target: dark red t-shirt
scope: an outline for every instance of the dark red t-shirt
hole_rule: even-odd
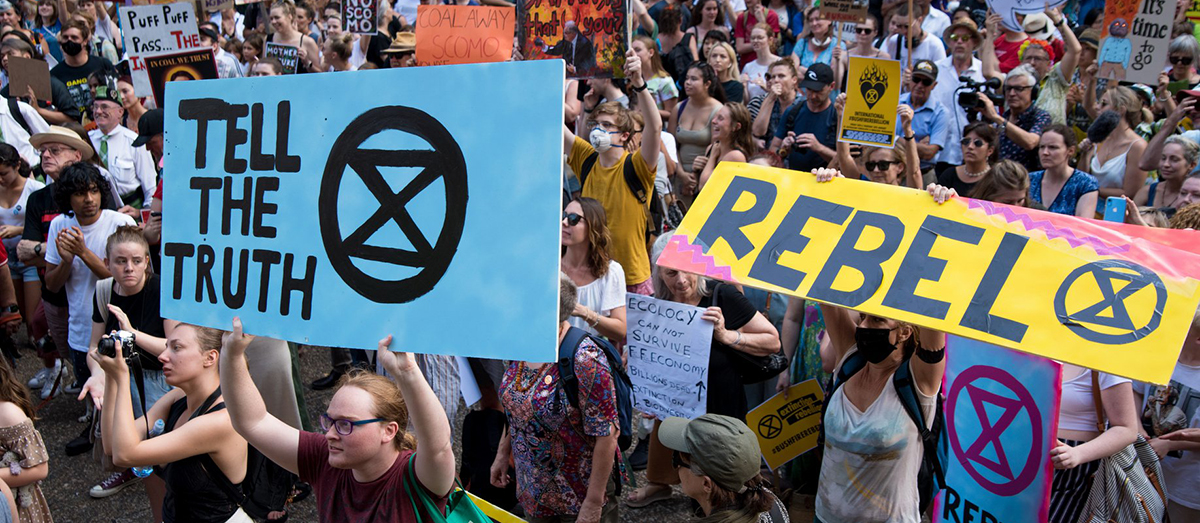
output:
[[[327,463],[329,453],[326,437],[321,434],[301,431],[297,458],[300,479],[311,484],[316,498],[319,518],[322,523],[354,523],[367,521],[379,523],[417,523],[413,503],[405,492],[404,477],[412,451],[402,451],[391,468],[380,477],[368,483],[361,483],[354,479],[352,470],[334,468]],[[444,513],[447,497],[432,493],[422,485],[420,486]],[[424,520],[429,521],[429,516],[423,516]]]
[[[1002,33],[994,42],[995,53],[998,59],[998,65],[1001,72],[1006,74],[1021,63],[1019,52],[1020,46],[1026,41],[1009,42]]]

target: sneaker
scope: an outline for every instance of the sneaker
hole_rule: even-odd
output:
[[[108,497],[133,484],[140,480],[129,468],[122,471],[114,473],[99,484],[92,487],[89,492],[90,497],[98,499]]]
[[[92,450],[94,444],[90,437],[92,431],[92,427],[90,424],[84,428],[81,434],[66,444],[65,448],[65,452],[68,457],[84,454]]]
[[[27,383],[28,387],[32,389],[40,389],[53,369],[44,367],[37,371],[34,375]]]
[[[70,385],[65,386],[62,390],[67,394],[74,396],[77,396],[82,390],[82,384],[76,381]]]
[[[42,385],[41,392],[41,399],[47,399],[51,396],[55,389],[56,385],[58,385],[59,391],[62,391],[61,385],[63,382],[61,360],[56,360],[55,366],[51,369],[47,376]]]

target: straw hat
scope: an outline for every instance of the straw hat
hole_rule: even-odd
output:
[[[35,148],[40,149],[43,144],[52,143],[57,143],[66,145],[80,152],[83,160],[89,160],[93,154],[92,146],[88,143],[83,141],[75,132],[61,126],[50,126],[46,132],[38,133],[30,137],[29,141]]]
[[[411,32],[402,32],[397,33],[391,44],[387,49],[383,51],[384,54],[397,53],[406,53],[415,51],[415,33]]]

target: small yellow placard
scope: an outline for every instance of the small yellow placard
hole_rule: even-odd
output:
[[[816,379],[811,379],[804,382],[790,386],[785,393],[778,394],[749,412],[747,416],[747,423],[757,436],[763,456],[772,469],[777,468],[806,452],[816,447],[820,429],[824,399],[822,388]]]
[[[899,102],[902,75],[899,61],[894,60],[857,57],[852,56],[849,61],[845,103],[838,137],[838,141],[874,146],[893,147],[895,141],[896,113]]]

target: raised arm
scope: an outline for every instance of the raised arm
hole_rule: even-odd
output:
[[[1158,163],[1161,158],[1163,148],[1167,139],[1174,134],[1182,119],[1193,110],[1197,102],[1197,98],[1188,96],[1176,106],[1175,110],[1170,113],[1157,133],[1152,137],[1139,158],[1137,166],[1140,170],[1147,171],[1157,169]]]
[[[658,158],[660,153],[661,133],[663,126],[662,119],[655,102],[642,75],[642,69],[640,60],[631,48],[626,54],[625,74],[629,81],[630,88],[637,95],[637,106],[643,117],[644,123],[640,153],[648,168],[652,171],[656,171]]]
[[[416,474],[421,484],[437,495],[443,495],[449,492],[455,481],[455,459],[452,448],[450,426],[444,410],[438,399],[426,381],[411,353],[391,352],[389,348],[393,337],[389,336],[379,342],[377,357],[386,371],[398,385],[409,411],[411,423],[415,428],[418,445],[415,458]]]
[[[1003,34],[999,28],[1002,20],[1001,16],[995,13],[989,12],[985,23],[986,29],[983,35],[981,48],[978,53],[981,63],[981,74],[986,78],[997,78],[1004,79],[1004,75],[1000,70],[997,56],[995,52],[994,38]]]
[[[1059,65],[1059,69],[1064,79],[1069,83],[1077,66],[1082,47],[1073,31],[1068,27],[1066,23],[1060,7],[1056,7],[1046,11],[1046,15],[1050,18],[1054,26],[1059,28],[1063,38],[1064,46],[1064,55]]]
[[[268,413],[260,393],[255,386],[249,373],[245,357],[245,349],[254,338],[244,334],[241,319],[234,317],[232,332],[224,336],[219,365],[223,395],[233,429],[267,457],[288,471],[298,474],[299,431],[276,418]]]

